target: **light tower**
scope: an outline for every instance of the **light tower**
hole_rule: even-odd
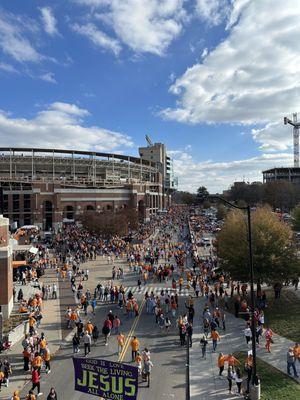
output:
[[[294,154],[294,167],[299,167],[299,134],[300,122],[297,122],[297,113],[293,113],[293,120],[288,119],[290,118],[284,117],[284,123],[285,125],[289,124],[293,126],[293,134]]]

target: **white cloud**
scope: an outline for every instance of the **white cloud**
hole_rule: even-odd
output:
[[[235,181],[241,181],[243,180],[251,182],[256,181],[262,181],[262,171],[279,165],[284,166],[292,165],[292,155],[284,153],[274,154],[262,154],[258,156],[247,159],[227,162],[216,162],[209,160],[202,162],[195,161],[191,155],[185,151],[176,150],[167,152],[173,157],[174,163],[174,170],[175,174],[178,178],[179,184],[179,190],[185,190],[195,192],[199,186],[205,185],[211,193],[219,193],[228,188]]]
[[[202,52],[201,57],[203,60],[208,54],[208,49],[206,48],[204,48]]]
[[[2,62],[0,62],[0,70],[10,73],[18,73],[17,69],[13,66],[10,64]]]
[[[251,132],[254,140],[260,144],[260,149],[264,151],[280,151],[287,150],[292,147],[293,142],[292,137],[292,133],[293,131],[291,126],[285,126],[282,121],[278,122],[274,122],[266,124],[263,128],[257,129],[252,129]]]
[[[48,148],[61,148],[85,150],[110,151],[118,150],[120,148],[132,146],[131,138],[121,133],[112,131],[96,126],[85,126],[84,119],[90,114],[87,110],[79,108],[76,104],[57,102],[51,104],[48,108],[38,112],[36,116],[31,119],[21,118],[12,118],[8,113],[0,112],[0,139],[2,146],[10,146],[18,144],[18,146],[37,146]]]
[[[105,33],[100,30],[92,23],[90,23],[83,25],[75,24],[71,27],[75,32],[84,36],[90,39],[95,46],[102,48],[112,51],[116,55],[120,54],[121,48],[119,41],[115,39],[110,37]]]
[[[134,51],[138,53],[151,53],[157,55],[163,55],[173,40],[180,35],[183,29],[183,24],[187,19],[187,15],[184,8],[184,0],[112,0],[108,1],[104,0],[74,0],[78,3],[91,6],[93,11],[96,7],[98,12],[94,14],[98,21],[109,25],[114,31],[118,40],[130,47]]]
[[[191,67],[171,86],[170,91],[179,97],[176,108],[166,108],[161,114],[166,118],[189,123],[234,123],[243,124],[266,123],[277,121],[285,114],[297,111],[299,106],[300,84],[300,26],[299,22],[300,14],[300,2],[296,0],[286,0],[244,1],[240,0],[235,2],[232,13],[228,18],[229,33],[226,39],[210,52],[202,62]]]
[[[43,23],[45,32],[51,36],[54,36],[58,34],[57,26],[57,22],[50,7],[42,7],[41,9],[40,7],[41,16]]]
[[[57,82],[55,78],[54,73],[50,72],[43,74],[40,76],[40,80],[41,79],[47,82],[51,83],[56,84]]]
[[[231,6],[230,1],[226,0],[196,0],[196,11],[199,16],[210,25],[213,26],[219,25],[221,23],[227,18],[230,12]]]
[[[43,58],[30,42],[29,38],[25,36],[25,32],[30,32],[32,33],[36,30],[35,25],[31,20],[31,23],[28,23],[19,16],[7,13],[0,9],[0,47],[5,54],[13,58],[19,62],[39,62]]]

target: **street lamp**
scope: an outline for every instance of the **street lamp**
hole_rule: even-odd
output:
[[[209,196],[210,198],[219,200],[231,207],[242,210],[247,212],[248,232],[248,246],[249,256],[250,278],[250,282],[251,304],[251,321],[252,343],[252,350],[253,362],[251,379],[252,387],[254,391],[252,399],[260,399],[260,390],[258,389],[256,394],[255,386],[259,386],[257,380],[257,374],[256,351],[256,329],[254,315],[255,305],[254,282],[253,254],[252,249],[252,241],[251,218],[251,209],[249,205],[244,207],[240,207],[232,203],[221,197],[217,196]]]

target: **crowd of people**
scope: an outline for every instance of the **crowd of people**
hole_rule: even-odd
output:
[[[113,237],[108,240],[73,225],[67,226],[53,237],[51,255],[46,246],[38,246],[38,256],[32,269],[21,273],[16,280],[20,286],[15,293],[15,297],[19,304],[19,312],[28,314],[29,331],[22,343],[23,351],[24,371],[31,373],[32,386],[27,398],[29,400],[41,395],[40,379],[42,373],[50,374],[51,353],[44,333],[40,331],[43,314],[43,302],[57,298],[57,284],[43,284],[35,270],[52,269],[56,271],[57,278],[68,283],[70,288],[78,300],[78,304],[69,306],[65,312],[66,329],[77,329],[72,338],[73,356],[82,351],[85,357],[89,356],[93,347],[100,343],[107,347],[114,335],[118,350],[116,354],[119,358],[124,355],[126,340],[130,342],[132,360],[138,368],[139,373],[149,388],[151,372],[153,365],[149,348],[140,349],[140,343],[137,337],[127,338],[122,328],[122,320],[137,317],[142,310],[141,302],[133,292],[125,287],[124,280],[127,273],[136,276],[136,285],[139,290],[144,286],[142,305],[145,306],[145,314],[151,316],[158,332],[167,335],[173,328],[178,330],[178,345],[193,347],[193,327],[195,318],[199,318],[203,323],[203,333],[200,343],[203,359],[206,359],[208,347],[211,342],[211,352],[217,352],[218,345],[226,331],[226,312],[233,303],[235,316],[244,318],[245,326],[242,333],[245,338],[245,349],[249,352],[244,364],[232,354],[219,353],[217,364],[220,378],[225,374],[228,382],[228,389],[231,394],[234,381],[238,396],[244,391],[249,391],[249,383],[252,375],[253,359],[250,346],[253,339],[260,346],[260,340],[264,336],[266,352],[271,352],[274,333],[266,324],[264,310],[268,303],[267,294],[262,290],[257,291],[257,306],[253,316],[249,307],[247,297],[249,289],[247,283],[234,282],[229,276],[218,271],[218,261],[213,245],[206,257],[199,257],[195,243],[191,240],[187,226],[190,221],[191,235],[197,240],[207,232],[213,232],[217,227],[211,223],[210,217],[201,215],[190,219],[189,211],[185,208],[172,210],[166,215],[153,218],[150,224],[142,226],[134,235],[134,244],[125,238]],[[89,279],[90,271],[84,264],[101,258],[111,271],[111,279],[93,283]],[[287,351],[287,373],[298,377],[296,360],[300,360],[300,349],[298,343]],[[9,383],[9,375],[13,372],[9,362],[6,358],[0,365],[0,386]],[[111,309],[100,326],[97,326],[95,315],[100,305],[109,305]],[[22,287],[29,282],[34,282],[40,290],[25,300]],[[179,294],[184,289],[189,289],[192,293],[179,308]],[[197,316],[195,304],[200,297],[204,299],[203,313]],[[149,283],[165,283],[159,294],[149,289]],[[52,388],[47,399],[57,399],[56,390]],[[255,319],[255,338],[252,339],[251,318]],[[281,296],[279,288],[275,288],[277,296]],[[13,399],[18,400],[18,393],[15,391]],[[248,384],[243,390],[243,382]],[[127,263],[128,271],[123,268]]]

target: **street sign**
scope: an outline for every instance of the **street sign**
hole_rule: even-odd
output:
[[[73,358],[75,377],[75,390],[91,395],[99,396],[105,399],[132,400],[136,400],[138,391],[138,368],[136,367],[121,363],[93,358],[76,358]]]

